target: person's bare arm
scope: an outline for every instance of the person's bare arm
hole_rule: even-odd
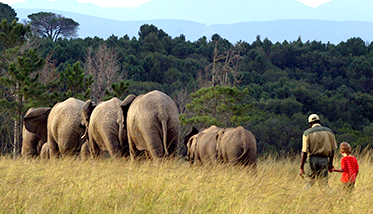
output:
[[[305,175],[304,171],[304,167],[305,161],[307,157],[307,153],[303,152],[301,154],[301,160],[300,171],[299,173],[302,178],[303,178],[304,173]]]
[[[337,169],[333,168],[332,171],[335,172],[339,172],[343,173],[345,171],[342,169]]]

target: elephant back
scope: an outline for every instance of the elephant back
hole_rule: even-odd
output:
[[[255,136],[249,131],[245,129],[241,126],[235,128],[228,128],[221,130],[218,134],[217,148],[218,152],[218,157],[222,162],[231,163],[241,163],[246,165],[250,163],[256,162],[257,156],[257,148]]]
[[[215,126],[211,126],[198,134],[197,137],[195,148],[196,158],[197,158],[203,163],[216,163],[217,161],[217,152],[216,148],[217,142],[216,138],[217,134],[221,129],[221,128]]]
[[[175,153],[177,145],[179,141],[179,115],[177,107],[174,101],[169,96],[162,92],[155,90],[146,94],[136,97],[130,105],[128,109],[126,121],[129,138],[133,141],[137,150],[147,150],[153,158],[163,157]]]
[[[132,127],[136,123],[146,123],[150,124],[155,123],[155,121],[161,122],[162,121],[167,121],[167,126],[173,129],[177,128],[177,133],[179,133],[179,115],[177,107],[175,103],[169,96],[162,92],[155,90],[143,95],[139,95],[132,103],[128,110],[127,117],[127,124]]]
[[[141,114],[154,116],[154,114],[164,115],[165,111],[169,116],[173,116],[178,118],[178,111],[177,107],[175,103],[169,96],[162,92],[155,90],[146,94],[140,95],[134,100],[129,109],[134,108],[139,108],[145,112],[141,112]]]
[[[80,147],[81,142],[80,141],[81,136],[84,134],[84,128],[82,125],[83,118],[82,117],[82,109],[84,102],[80,100],[74,98],[70,98],[62,102],[56,104],[52,109],[48,117],[47,127],[48,131],[48,142],[52,141],[57,143],[61,153],[63,153],[66,151],[71,151]]]
[[[202,132],[198,134],[199,136],[199,147],[203,147],[200,149],[204,150],[209,147],[211,147],[211,152],[213,148],[213,150],[216,151],[216,149],[217,137],[216,139],[217,133],[223,128],[215,127],[217,126],[212,126],[207,129],[203,130]]]
[[[115,141],[120,141],[120,129],[123,128],[124,120],[120,105],[122,101],[117,98],[113,98],[109,100],[102,102],[94,109],[90,118],[89,129],[88,133],[91,139],[98,145],[100,149],[105,151],[108,150],[109,144]]]
[[[84,102],[80,100],[74,98],[70,98],[62,102],[56,104],[52,109],[50,114],[48,118],[48,126],[51,125],[54,127],[71,127],[78,128],[77,126],[81,124],[81,117],[82,107],[84,104]]]
[[[117,123],[118,118],[122,115],[120,107],[120,105],[122,101],[120,99],[116,98],[112,98],[112,99],[100,103],[93,111],[90,120],[90,127],[99,124],[108,124]]]

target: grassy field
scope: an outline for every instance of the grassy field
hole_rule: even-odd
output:
[[[171,160],[158,163],[150,161],[134,162],[123,159],[82,160],[71,158],[45,160],[35,159],[31,160],[19,159],[15,160],[6,156],[0,158],[0,213],[7,213],[373,213],[373,152],[367,152],[359,156],[360,171],[354,193],[347,194],[342,191],[340,181],[341,173],[331,173],[329,181],[330,190],[317,187],[309,189],[304,189],[305,183],[298,174],[299,166],[299,157],[293,158],[281,158],[270,156],[260,156],[256,172],[248,171],[242,167],[230,167],[222,165],[214,166],[192,166],[183,160]],[[339,155],[334,166],[339,167]]]

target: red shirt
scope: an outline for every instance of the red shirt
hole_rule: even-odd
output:
[[[342,174],[341,182],[344,183],[350,182],[355,184],[357,173],[358,175],[359,167],[357,160],[354,156],[346,156],[341,159],[341,167],[344,172]]]

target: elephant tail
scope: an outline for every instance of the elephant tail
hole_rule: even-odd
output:
[[[165,152],[165,156],[169,156],[167,145],[167,120],[162,120],[161,123],[162,123],[163,137],[163,144]]]
[[[238,157],[234,159],[229,161],[229,163],[237,163],[246,161],[245,159],[247,156],[249,151],[248,151],[249,149],[247,145],[245,144],[243,144],[243,150],[242,154]]]

